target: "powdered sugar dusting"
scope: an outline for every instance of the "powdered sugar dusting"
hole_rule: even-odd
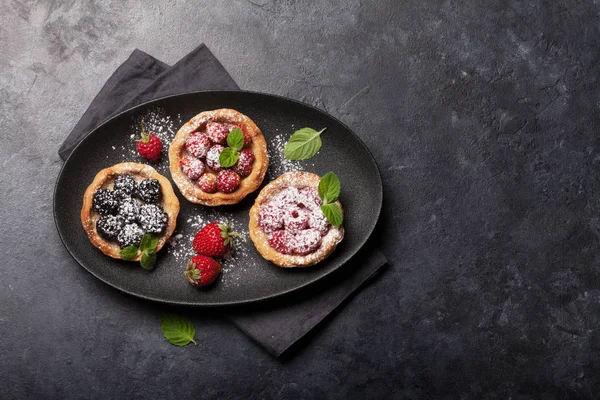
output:
[[[268,145],[268,151],[270,159],[270,163],[268,169],[268,179],[272,180],[284,173],[296,170],[303,170],[303,168],[300,161],[289,160],[284,157],[284,150],[288,137],[280,133],[273,138]]]

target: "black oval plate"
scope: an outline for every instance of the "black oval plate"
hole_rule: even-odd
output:
[[[273,95],[240,91],[210,91],[178,95],[160,99],[141,105],[117,115],[94,130],[79,144],[65,163],[57,180],[54,197],[54,216],[61,239],[69,252],[83,267],[100,280],[126,293],[153,301],[192,306],[218,306],[251,303],[287,294],[319,280],[342,266],[363,246],[373,231],[381,210],[383,192],[381,178],[375,161],[366,146],[352,131],[337,119],[309,105]],[[233,108],[252,118],[262,131],[267,141],[272,164],[263,185],[283,171],[298,165],[303,169],[322,175],[331,170],[339,176],[342,186],[340,198],[345,210],[345,238],[330,257],[316,266],[302,269],[281,269],[261,258],[249,238],[246,243],[236,241],[237,251],[232,259],[224,263],[224,271],[218,281],[209,289],[199,289],[191,286],[184,278],[183,271],[192,251],[191,239],[203,224],[218,218],[231,220],[235,229],[247,233],[248,213],[258,191],[235,206],[212,208],[192,204],[184,199],[173,184],[175,192],[179,195],[181,206],[175,234],[180,239],[161,250],[155,270],[147,272],[136,263],[115,260],[105,256],[89,242],[80,222],[80,212],[83,194],[99,170],[123,161],[146,162],[135,154],[135,138],[141,118],[154,130],[162,130],[163,139],[173,136],[179,127],[199,112],[220,108]],[[281,147],[293,132],[301,127],[328,128],[322,135],[323,147],[315,157],[307,161],[290,163],[283,160]],[[158,163],[149,163],[169,179],[166,142],[162,160]]]

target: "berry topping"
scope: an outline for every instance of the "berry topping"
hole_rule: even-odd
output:
[[[309,217],[308,227],[319,231],[321,235],[325,235],[329,229],[330,225],[327,219],[319,207],[312,212],[308,213]]]
[[[298,206],[286,209],[283,219],[285,229],[291,233],[295,234],[307,228],[308,228],[309,216],[307,212],[300,208]]]
[[[139,213],[139,204],[135,199],[131,198],[126,198],[118,205],[118,215],[124,218],[125,222],[129,223],[135,221]]]
[[[317,188],[306,187],[299,190],[299,194],[298,203],[300,207],[306,207],[312,209],[316,207],[320,209],[322,202],[319,196]]]
[[[134,179],[131,175],[126,174],[122,174],[115,177],[114,182],[114,190],[120,190],[124,193],[130,196],[134,195],[136,191],[137,187],[136,183]]]
[[[119,216],[109,215],[104,215],[96,222],[96,229],[100,236],[105,239],[110,240],[115,239],[121,230],[125,222],[123,218]]]
[[[219,275],[222,269],[220,263],[209,257],[198,255],[193,257],[186,267],[185,274],[186,278],[192,285],[201,287],[209,285],[215,281]]]
[[[266,205],[260,209],[259,216],[259,224],[263,230],[267,233],[271,233],[275,231],[280,230],[284,228],[283,219],[283,213],[279,209],[272,205]]]
[[[206,130],[208,138],[213,142],[218,144],[225,145],[227,141],[227,137],[230,131],[227,127],[219,123],[215,122],[208,122],[206,126]]]
[[[159,181],[155,179],[148,178],[143,180],[139,183],[138,190],[138,195],[144,202],[149,203],[155,203],[159,201],[161,197],[161,187]]]
[[[203,191],[207,193],[213,193],[217,191],[217,177],[214,173],[206,172],[198,179],[197,184],[199,188]]]
[[[252,137],[244,126],[236,126],[233,128],[237,128],[241,129],[244,137],[244,147],[248,146],[252,141]]]
[[[144,234],[143,230],[135,223],[130,223],[124,225],[122,229],[117,236],[117,240],[121,248],[123,248],[132,245],[138,247]]]
[[[207,167],[214,171],[221,171],[222,167],[219,160],[221,152],[225,149],[223,146],[217,144],[217,145],[212,146],[208,152],[206,157],[206,161]]]
[[[230,231],[230,225],[213,222],[203,227],[195,236],[193,242],[193,247],[196,252],[205,256],[218,257],[223,257],[230,248],[232,243],[232,238],[235,236],[245,239],[245,237],[239,233]]]
[[[319,232],[313,229],[306,229],[296,234],[294,238],[291,243],[294,253],[301,255],[306,255],[311,253],[318,249],[320,245],[322,236]]]
[[[206,157],[208,151],[211,146],[211,141],[206,135],[202,133],[197,132],[189,135],[185,142],[185,147],[188,152],[193,156],[197,158],[202,158]]]
[[[269,236],[269,245],[278,252],[284,254],[293,254],[292,241],[294,240],[294,236],[290,233],[284,230],[280,230],[275,232]]]
[[[235,172],[231,170],[223,170],[218,173],[217,178],[217,186],[219,190],[224,193],[230,193],[236,190],[240,183],[240,176]]]
[[[118,209],[118,205],[126,199],[128,199],[132,197],[131,195],[120,189],[117,189],[112,191],[115,200],[117,203],[117,207]]]
[[[297,188],[293,187],[287,187],[282,189],[277,193],[273,197],[272,201],[274,204],[285,205],[297,205],[299,198],[299,192]]]
[[[246,176],[250,175],[255,157],[253,152],[249,149],[244,149],[239,152],[239,156],[238,161],[232,169],[242,177],[246,177]]]
[[[113,194],[110,190],[106,189],[99,189],[93,194],[92,209],[102,215],[107,215],[116,212],[117,202]]]
[[[151,161],[155,161],[159,160],[161,156],[162,146],[163,146],[161,141],[156,135],[147,133],[142,122],[141,139],[136,142],[136,147],[139,154],[143,157]]]
[[[142,204],[139,209],[139,213],[137,217],[137,221],[144,232],[149,233],[161,233],[165,229],[167,222],[168,217],[161,207],[155,204]]]
[[[192,180],[198,179],[203,173],[205,169],[204,163],[200,160],[196,158],[187,156],[181,159],[180,163],[182,170],[187,177]]]

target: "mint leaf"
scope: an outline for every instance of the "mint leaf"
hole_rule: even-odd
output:
[[[305,160],[311,158],[319,151],[322,146],[320,135],[327,127],[318,132],[311,128],[306,127],[295,131],[286,144],[284,150],[284,155],[286,159],[293,160]]]
[[[227,142],[228,146],[238,151],[242,149],[244,144],[244,138],[242,130],[239,128],[235,128],[230,131],[230,132],[227,137]]]
[[[340,181],[336,174],[332,172],[329,172],[323,176],[319,182],[318,188],[318,192],[319,196],[324,204],[328,204],[332,203],[337,200],[340,192]]]
[[[160,327],[165,338],[172,344],[176,346],[185,346],[191,342],[197,344],[194,340],[195,334],[195,329],[191,321],[187,318],[175,315],[163,315],[160,320]]]
[[[157,256],[154,250],[148,250],[144,252],[143,252],[140,260],[140,264],[144,269],[149,270],[153,269],[155,263],[157,258]]]
[[[328,220],[331,224],[337,227],[341,226],[343,219],[343,215],[341,209],[336,202],[331,204],[321,205],[321,209]]]
[[[136,258],[138,254],[138,249],[135,245],[131,245],[122,249],[119,254],[120,258],[127,261],[130,261]]]
[[[237,150],[233,148],[229,147],[224,149],[221,153],[219,158],[219,162],[221,166],[226,168],[231,167],[237,163],[239,156]]]
[[[140,241],[139,250],[143,252],[149,249],[150,249],[152,238],[150,234],[146,233],[145,233]]]
[[[151,236],[151,240],[149,248],[149,250],[155,251],[158,245],[159,240],[158,237],[154,236]]]

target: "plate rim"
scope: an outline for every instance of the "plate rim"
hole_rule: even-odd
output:
[[[150,100],[124,110],[105,120],[84,136],[72,150],[64,161],[55,181],[52,206],[54,222],[63,246],[75,261],[85,270],[100,281],[119,291],[135,297],[156,303],[178,306],[184,306],[200,308],[215,308],[250,305],[264,302],[285,296],[302,290],[328,277],[348,264],[362,249],[372,235],[380,218],[383,205],[383,182],[379,167],[375,158],[370,150],[360,137],[343,122],[328,112],[307,103],[280,95],[240,89],[241,90],[207,90],[186,92],[165,96]],[[329,271],[323,275],[290,289],[270,295],[246,300],[209,303],[203,303],[183,301],[174,301],[162,299],[130,291],[99,276],[82,262],[78,258],[67,245],[60,228],[57,213],[57,195],[58,185],[63,173],[73,154],[88,138],[105,125],[127,113],[166,99],[196,94],[220,94],[223,93],[230,93],[250,94],[270,97],[295,103],[312,109],[325,115],[340,124],[354,136],[366,151],[375,168],[379,188],[378,192],[380,199],[373,225],[368,233],[361,242],[356,251],[340,264],[340,266]]]

